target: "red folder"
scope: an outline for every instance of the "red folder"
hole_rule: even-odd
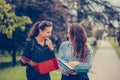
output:
[[[59,69],[58,65],[57,60],[58,59],[54,58],[43,62],[41,62],[34,66],[34,67],[40,74],[44,74],[55,70]]]

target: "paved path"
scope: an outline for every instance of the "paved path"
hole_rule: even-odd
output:
[[[117,55],[114,49],[111,45],[111,44],[105,41],[102,41],[102,42],[99,47],[95,54],[93,60],[93,62],[91,70],[92,71],[96,73],[89,73],[90,80],[120,80],[120,60]]]

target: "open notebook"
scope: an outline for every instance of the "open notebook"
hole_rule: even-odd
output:
[[[81,69],[77,66],[74,68],[73,68],[68,65],[67,64],[67,63],[59,58],[57,58],[59,65],[60,65],[66,69],[67,70],[75,72],[89,72],[89,70],[87,69]]]

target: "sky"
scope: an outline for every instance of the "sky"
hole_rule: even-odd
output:
[[[120,0],[105,0],[108,1],[112,4],[115,5],[120,6]]]

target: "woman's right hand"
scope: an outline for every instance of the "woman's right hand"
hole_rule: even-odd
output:
[[[73,68],[77,66],[79,63],[79,61],[70,61],[72,62],[68,62],[68,65]]]
[[[22,59],[21,58],[22,63],[26,64],[28,62],[26,60]]]
[[[33,61],[23,56],[22,55],[22,59],[21,59],[24,64],[26,64],[26,63],[32,66],[36,66],[34,65],[38,64]]]
[[[30,60],[27,58],[23,56],[21,57],[21,61],[25,64],[29,62]]]

